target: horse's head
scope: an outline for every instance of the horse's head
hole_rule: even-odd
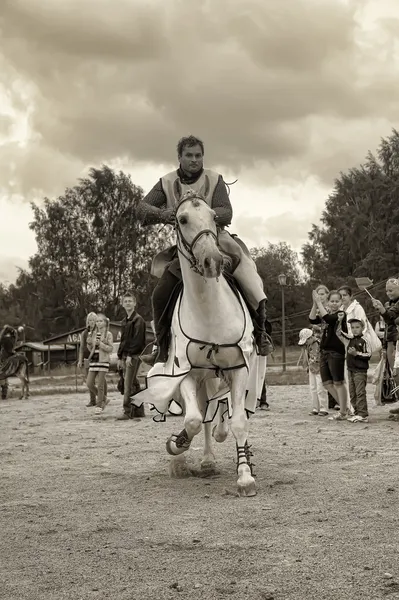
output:
[[[178,240],[178,246],[180,251],[191,263],[194,268],[202,275],[206,278],[218,278],[221,274],[224,260],[222,255],[219,250],[217,243],[217,230],[215,220],[215,213],[209,206],[201,195],[198,192],[188,191],[181,199],[176,212],[176,228]]]

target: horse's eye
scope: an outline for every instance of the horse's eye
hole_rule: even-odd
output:
[[[179,222],[182,226],[183,225],[187,224],[188,220],[186,216],[182,216],[179,218]]]

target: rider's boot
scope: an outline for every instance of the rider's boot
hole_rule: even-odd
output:
[[[156,347],[151,354],[141,356],[141,361],[150,366],[159,362],[164,364],[168,358],[170,331],[170,323],[167,323],[164,315],[167,305],[175,287],[178,282],[178,279],[167,268],[153,291],[152,302],[154,327],[156,339]]]
[[[258,349],[258,353],[262,356],[266,356],[270,354],[273,350],[273,346],[269,337],[266,330],[266,309],[267,299],[263,299],[259,304],[257,311],[257,318],[255,324],[255,341]]]

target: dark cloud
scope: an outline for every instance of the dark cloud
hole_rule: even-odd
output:
[[[164,163],[174,161],[176,140],[182,135],[194,132],[206,141],[207,162],[238,172],[249,167],[266,167],[270,177],[283,174],[296,178],[310,173],[330,182],[339,169],[353,166],[344,161],[359,161],[399,117],[395,64],[385,59],[380,50],[397,32],[390,22],[382,20],[371,34],[361,30],[357,13],[360,3],[335,0],[297,0],[288,4],[274,0],[228,0],[189,2],[176,0],[144,2],[130,0],[69,0],[45,3],[40,0],[3,0],[0,10],[2,49],[0,78],[15,97],[15,105],[29,107],[33,142],[22,148],[10,148],[14,159],[14,188],[24,176],[23,189],[52,189],[56,179],[65,181],[67,174],[90,164],[121,158],[134,162]],[[46,168],[37,165],[46,158]],[[355,136],[360,123],[363,133]]]

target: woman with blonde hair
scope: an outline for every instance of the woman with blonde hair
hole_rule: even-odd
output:
[[[109,371],[110,359],[113,349],[113,338],[112,334],[109,330],[109,320],[103,313],[98,313],[97,317],[95,330],[90,333],[87,338],[87,347],[90,351],[89,360],[89,370],[86,384],[91,393],[96,395],[96,414],[101,414],[109,401],[106,394],[106,375]]]
[[[90,312],[86,318],[86,326],[80,336],[79,347],[79,351],[78,366],[81,370],[84,366],[85,368],[86,379],[88,375],[88,358],[90,353],[87,347],[87,341],[88,335],[92,333],[96,329],[96,324],[97,316],[95,312]],[[90,390],[90,402],[85,406],[90,407],[96,407],[96,396]]]

